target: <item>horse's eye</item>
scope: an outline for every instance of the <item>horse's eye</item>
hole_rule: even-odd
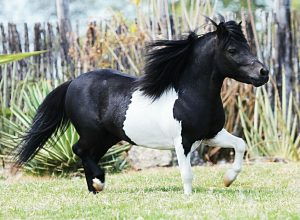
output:
[[[230,54],[234,54],[238,51],[236,49],[232,48],[231,48],[227,50]]]

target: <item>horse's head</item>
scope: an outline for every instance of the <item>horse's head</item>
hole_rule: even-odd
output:
[[[245,83],[252,84],[257,87],[263,85],[268,81],[269,77],[269,71],[265,65],[258,60],[258,58],[251,53],[250,48],[244,35],[241,28],[241,23],[238,24],[234,21],[222,22],[218,24],[212,21],[212,22],[217,28],[216,32],[217,40],[215,57],[216,67],[219,73],[226,77],[232,78],[238,81]]]

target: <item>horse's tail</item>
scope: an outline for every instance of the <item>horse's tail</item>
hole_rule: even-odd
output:
[[[53,138],[60,130],[62,134],[69,125],[69,120],[66,114],[65,109],[65,99],[66,93],[71,81],[67,81],[56,88],[48,94],[42,103],[38,108],[36,114],[33,119],[32,125],[23,137],[21,141],[16,150],[15,165],[18,167],[30,160],[42,148],[49,138],[53,135]]]

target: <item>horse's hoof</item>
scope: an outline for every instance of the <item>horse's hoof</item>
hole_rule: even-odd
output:
[[[232,180],[228,179],[225,175],[224,179],[224,183],[225,187],[229,187],[232,183],[234,180]]]
[[[224,183],[225,187],[229,187],[236,178],[239,172],[237,172],[233,170],[228,170],[225,175],[224,178]]]
[[[97,192],[99,192],[103,190],[105,185],[105,184],[101,182],[98,178],[95,178],[91,181],[93,181],[93,184],[92,185],[96,191]]]

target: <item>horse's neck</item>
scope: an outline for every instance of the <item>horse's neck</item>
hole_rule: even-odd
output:
[[[189,85],[185,85],[183,89],[182,88],[179,96],[186,105],[191,109],[197,109],[198,112],[201,108],[205,108],[213,113],[220,112],[224,111],[223,110],[223,106],[221,98],[221,93],[220,95],[223,80],[218,78],[216,79],[212,77],[210,78],[204,79],[206,78],[201,78],[201,80],[191,82]]]
[[[199,83],[203,88],[201,91],[206,90],[206,94],[205,91],[204,92],[204,97],[205,95],[205,94],[212,99],[216,99],[221,97],[220,96],[222,86],[224,79],[224,78],[219,76],[215,71],[212,71],[211,75],[206,79],[199,79],[200,82]]]
[[[191,63],[182,76],[181,84],[180,86],[182,91],[188,90],[191,96],[206,100],[213,102],[221,100],[220,95],[223,82],[224,78],[221,74],[218,74],[214,63],[212,54],[203,54],[203,57],[198,57],[196,63],[194,58]]]

